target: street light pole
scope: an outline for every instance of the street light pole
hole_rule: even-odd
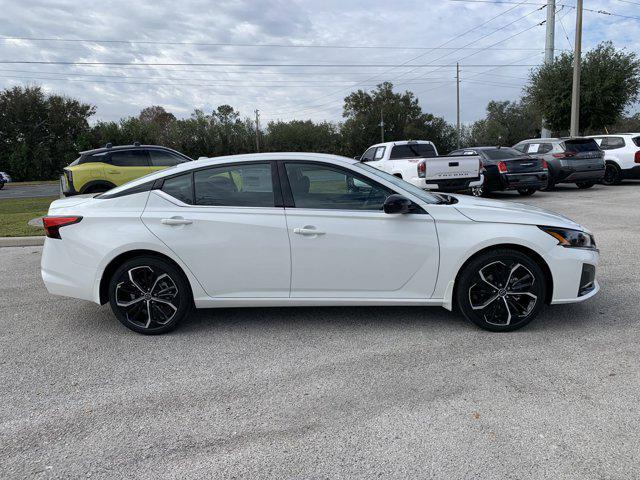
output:
[[[555,24],[556,4],[555,0],[548,0],[547,3],[546,36],[545,43],[545,64],[549,64],[553,63],[554,59],[555,33]],[[543,118],[541,129],[541,138],[547,138],[551,136],[551,132],[544,126],[544,120]]]
[[[573,63],[573,75],[572,96],[571,111],[570,136],[574,137],[579,135],[580,92],[581,60],[582,19],[583,9],[583,0],[577,0],[576,5],[576,20],[575,41]]]
[[[456,107],[457,121],[457,147],[459,150],[461,143],[461,135],[460,112],[460,73],[459,64],[457,61],[456,66],[456,97],[457,103]]]

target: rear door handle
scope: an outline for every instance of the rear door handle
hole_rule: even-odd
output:
[[[190,220],[182,218],[164,218],[162,219],[161,220],[161,224],[172,226],[187,225],[193,224],[192,220]]]
[[[306,226],[302,228],[294,228],[293,233],[307,236],[316,235],[323,235],[326,233],[315,229],[315,227]]]

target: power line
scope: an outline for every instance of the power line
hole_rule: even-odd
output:
[[[396,46],[384,45],[338,45],[316,44],[280,44],[218,42],[196,42],[174,41],[119,40],[103,39],[74,39],[35,37],[12,36],[1,36],[0,40],[17,40],[72,43],[82,43],[115,44],[134,45],[138,44],[147,45],[202,46],[233,47],[270,48],[305,48],[328,49],[362,49],[385,50],[454,50],[455,47]],[[532,48],[502,48],[499,50],[528,50],[532,51],[538,49]]]
[[[0,60],[0,64],[26,64],[49,65],[99,66],[194,66],[199,66],[250,67],[279,67],[332,68],[396,68],[406,66],[406,63],[396,64],[352,64],[348,63],[336,64],[285,64],[263,63],[208,63],[204,62],[188,63],[165,63],[121,62],[85,62],[63,61],[37,61],[15,60]],[[436,65],[430,64],[413,64],[409,67],[431,67],[435,66],[444,67],[455,67],[455,63],[449,64]],[[501,65],[481,64],[468,64],[464,67],[476,67],[499,66]],[[536,65],[523,64],[522,67],[528,67]]]

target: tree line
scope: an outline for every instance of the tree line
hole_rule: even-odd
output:
[[[311,151],[349,156],[360,155],[369,145],[381,141],[380,121],[384,117],[384,137],[386,141],[406,139],[427,139],[433,141],[442,155],[456,148],[459,139],[462,146],[481,145],[512,145],[523,139],[539,136],[543,118],[554,135],[567,135],[571,98],[572,54],[561,53],[553,63],[532,70],[519,101],[490,101],[484,118],[463,127],[460,140],[455,127],[440,117],[424,112],[415,95],[411,91],[395,92],[392,83],[384,82],[371,91],[357,90],[344,99],[343,122],[314,122],[310,120],[272,121],[258,132],[261,151]],[[118,121],[89,123],[97,108],[78,100],[54,94],[46,95],[39,86],[21,87],[17,86],[0,92],[0,171],[7,171],[17,180],[35,180],[52,179],[83,150],[114,144],[160,144],[176,149],[194,158],[256,152],[256,130],[254,120],[243,116],[230,105],[220,105],[210,113],[197,109],[187,118],[179,119],[159,105],[143,108],[138,116],[124,118]],[[583,134],[622,131],[640,131],[640,114],[625,115],[626,109],[637,101],[640,89],[640,62],[634,53],[615,49],[611,43],[602,43],[582,57],[582,90],[580,123]]]

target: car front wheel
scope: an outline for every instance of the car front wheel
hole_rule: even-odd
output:
[[[126,262],[116,270],[110,280],[109,289],[109,299],[111,307],[115,315],[122,324],[128,328],[142,334],[163,334],[173,329],[190,313],[193,303],[192,296],[187,279],[183,273],[172,264],[165,260],[159,258],[142,256],[134,258]]]
[[[618,185],[622,182],[622,177],[620,169],[618,166],[612,163],[607,163],[605,167],[605,173],[603,178],[602,183],[607,186]]]
[[[456,298],[458,306],[465,317],[483,329],[498,332],[512,331],[520,328],[532,321],[537,315],[545,299],[545,289],[544,274],[538,264],[525,254],[514,250],[503,249],[484,253],[471,260],[463,270],[456,286]]]
[[[520,188],[516,191],[522,196],[530,196],[534,194],[537,190],[534,188]]]

